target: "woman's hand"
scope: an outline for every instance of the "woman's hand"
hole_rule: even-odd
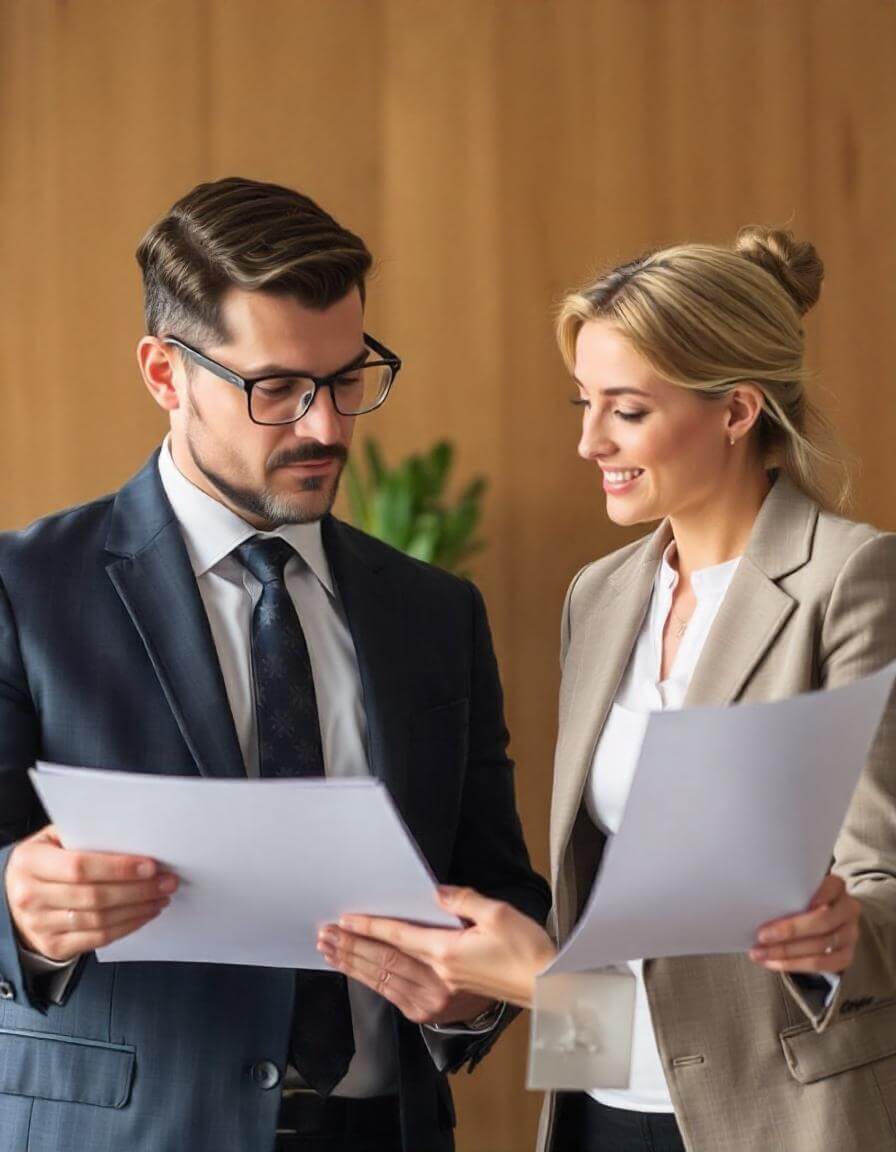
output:
[[[852,964],[859,933],[861,904],[847,893],[844,881],[836,874],[828,874],[813,897],[806,913],[769,922],[757,931],[757,946],[749,951],[749,959],[772,971],[796,973],[842,972]]]
[[[506,1001],[526,1008],[532,1004],[535,977],[553,960],[556,950],[549,936],[538,924],[506,903],[490,900],[469,889],[440,888],[438,901],[443,909],[471,923],[463,929],[426,928],[394,920],[353,915],[340,918],[339,927],[329,926],[322,930],[318,947],[330,964],[344,974],[366,982],[370,940],[393,949],[393,961],[400,963],[401,956],[429,966],[451,994],[469,993],[492,1000]]]

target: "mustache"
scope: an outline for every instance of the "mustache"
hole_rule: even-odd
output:
[[[309,442],[287,450],[280,451],[268,459],[268,468],[273,469],[290,465],[312,462],[329,459],[335,459],[345,463],[348,456],[348,449],[342,444],[325,445],[315,442]]]

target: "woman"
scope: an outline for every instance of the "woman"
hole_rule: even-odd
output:
[[[570,588],[562,616],[560,721],[551,822],[555,938],[563,944],[588,898],[605,841],[619,826],[649,710],[776,699],[853,680],[896,658],[896,538],[831,514],[818,479],[817,420],[806,397],[801,317],[818,299],[823,269],[813,247],[785,233],[753,228],[742,232],[733,249],[693,245],[671,248],[623,266],[564,303],[558,323],[559,344],[576,382],[583,420],[579,454],[600,468],[609,517],[623,525],[662,520],[657,532],[581,570]],[[566,1094],[548,1102],[542,1139],[559,1150],[731,1152],[802,1152],[893,1149],[896,1138],[896,732],[890,707],[835,848],[833,867],[805,912],[761,927],[750,953],[633,961],[637,989],[630,1086],[624,1091]],[[323,934],[321,946],[331,965],[390,994],[389,979],[413,978],[413,964],[429,964],[447,985],[530,1006],[536,977],[555,954],[554,942],[538,927],[506,906],[465,890],[444,893],[443,904],[472,925],[451,933],[356,917]]]

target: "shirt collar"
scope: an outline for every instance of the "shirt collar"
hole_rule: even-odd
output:
[[[260,532],[219,501],[204,492],[185,477],[176,466],[170,451],[170,438],[166,436],[159,457],[159,472],[162,485],[180,527],[193,571],[197,579],[214,568],[241,544],[254,536],[277,536],[286,540],[301,557],[327,592],[334,597],[333,581],[323,545],[320,521],[304,524],[283,524],[270,533]]]
[[[727,590],[741,557],[736,557],[728,561],[694,571],[691,575],[691,581],[695,596],[698,600],[721,598]],[[678,571],[673,565],[676,543],[672,540],[663,552],[658,575],[658,580],[662,588],[672,590],[678,582]]]

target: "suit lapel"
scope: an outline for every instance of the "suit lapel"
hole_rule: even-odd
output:
[[[585,609],[584,620],[577,614],[564,670],[564,683],[570,685],[568,698],[562,709],[555,764],[551,850],[555,887],[558,880],[557,873],[579,809],[596,745],[629,660],[638,633],[648,609],[658,563],[672,535],[665,523],[606,581]]]
[[[765,500],[753,528],[747,547],[712,626],[697,664],[685,700],[685,706],[731,704],[737,699],[795,608],[797,603],[780,587],[778,581],[805,564],[810,556],[819,508],[784,476],[780,474]]]
[[[105,549],[111,556],[106,571],[138,632],[183,737],[201,775],[245,777],[245,768],[207,616],[181,534],[159,478],[156,452],[145,468],[116,495]]]
[[[706,640],[685,697],[684,706],[703,705],[725,705],[733,703],[780,631],[795,606],[795,602],[759,569],[746,554],[739,564]]]
[[[570,691],[561,708],[552,809],[551,856],[555,891],[598,740],[627,665],[650,600],[656,570],[672,532],[666,522],[594,593],[593,599],[573,616],[573,635],[564,672],[564,694]],[[736,700],[796,606],[794,601],[776,582],[808,562],[819,509],[781,473],[776,480],[759,513],[747,547],[704,646],[687,693],[685,705],[728,704]]]
[[[367,723],[369,768],[372,775],[386,784],[400,811],[405,814],[407,795],[407,750],[410,701],[412,697],[409,673],[411,651],[407,614],[396,583],[389,579],[381,550],[369,548],[363,537],[329,515],[322,523],[323,543],[345,613],[356,651]]]

